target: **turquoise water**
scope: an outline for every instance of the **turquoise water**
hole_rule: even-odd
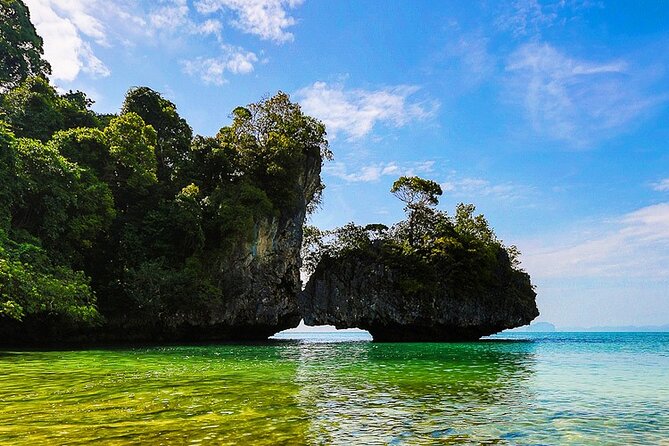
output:
[[[258,345],[212,345],[66,351],[0,351],[0,445],[59,444],[386,444],[480,444],[669,445],[669,333],[513,333],[476,343],[440,344],[375,344],[359,333],[301,335],[299,340],[280,340]]]

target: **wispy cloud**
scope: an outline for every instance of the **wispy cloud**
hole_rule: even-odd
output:
[[[395,161],[364,165],[356,169],[350,170],[344,162],[335,162],[326,164],[324,170],[325,174],[339,178],[349,183],[358,182],[375,182],[386,176],[394,177],[409,176],[431,172],[433,167],[434,161],[426,161],[410,163],[400,163]]]
[[[304,0],[200,0],[195,3],[196,10],[203,14],[210,14],[227,9],[233,11],[237,17],[232,21],[233,25],[245,33],[254,34],[265,40],[271,40],[277,43],[291,42],[295,36],[286,29],[295,25],[297,21],[288,14],[287,10],[301,5]]]
[[[447,45],[447,54],[458,61],[459,69],[465,74],[462,80],[464,85],[470,85],[477,84],[486,77],[492,74],[495,62],[494,57],[488,52],[488,39],[479,33],[472,33],[468,34],[462,34]]]
[[[530,37],[539,38],[545,29],[572,21],[579,16],[583,10],[595,7],[601,7],[600,2],[588,0],[516,0],[509,2],[501,2],[495,22],[496,27],[501,30],[510,32],[514,36],[523,38]]]
[[[438,103],[433,101],[429,102],[410,101],[409,98],[418,91],[419,87],[411,85],[401,85],[373,90],[365,90],[359,89],[345,90],[342,84],[330,85],[324,82],[317,82],[298,91],[296,95],[305,112],[320,119],[325,123],[330,137],[334,138],[341,132],[352,138],[360,138],[370,133],[376,124],[381,123],[395,127],[401,127],[412,121],[426,119],[434,115],[438,107]]]
[[[227,82],[225,75],[226,73],[239,74],[248,74],[254,70],[254,64],[259,60],[255,53],[246,51],[238,47],[224,46],[222,56],[215,58],[199,58],[182,61],[183,71],[192,76],[199,76],[202,81],[208,84],[221,85]]]
[[[153,10],[149,13],[149,24],[155,29],[176,30],[186,25],[190,25],[189,14],[190,11],[186,0],[171,0],[167,2],[161,2],[158,7]]]
[[[669,202],[642,208],[610,221],[601,221],[594,225],[589,223],[581,236],[570,242],[555,241],[549,246],[537,243],[520,244],[525,253],[523,257],[523,264],[529,272],[539,278],[613,278],[617,277],[659,279],[669,279]],[[594,233],[592,227],[598,228]]]
[[[509,31],[516,36],[524,36],[540,32],[542,27],[549,26],[556,20],[557,16],[556,12],[545,7],[537,0],[516,0],[504,5],[505,10],[496,21],[496,25],[502,30]]]
[[[666,178],[651,184],[652,189],[656,191],[664,192],[669,191],[669,178]]]
[[[508,182],[506,183],[492,183],[491,181],[480,178],[465,177],[463,178],[452,178],[441,184],[442,189],[444,193],[455,197],[471,201],[481,197],[491,197],[498,200],[512,201],[527,197],[531,193],[531,189],[527,187]]]
[[[571,58],[549,44],[527,44],[522,46],[509,57],[506,70],[513,75],[510,81],[510,93],[512,98],[520,98],[535,131],[553,138],[569,142],[576,146],[587,146],[594,140],[608,137],[625,130],[626,126],[654,106],[666,100],[666,95],[656,96],[644,91],[643,85],[625,60],[612,60],[600,62]]]

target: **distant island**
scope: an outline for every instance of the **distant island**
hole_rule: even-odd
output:
[[[567,326],[557,326],[549,322],[534,322],[529,325],[524,326],[508,330],[510,332],[646,332],[650,333],[655,332],[669,332],[669,324],[661,325],[651,325],[637,326],[633,325],[623,326],[595,326],[589,327]]]

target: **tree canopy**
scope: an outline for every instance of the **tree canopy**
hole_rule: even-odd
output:
[[[39,36],[30,20],[30,16],[27,6],[20,0],[0,0],[0,93],[17,85],[22,81],[31,76],[45,76],[51,73],[50,64],[43,59],[43,39]]]
[[[81,91],[58,92],[46,76],[51,69],[42,57],[42,42],[30,21],[28,9],[21,0],[0,0],[0,329],[7,320],[33,321],[38,327],[66,323],[73,326],[99,323],[171,325],[181,323],[193,314],[206,314],[235,296],[239,282],[230,272],[254,255],[258,226],[292,218],[317,203],[323,186],[318,175],[323,159],[330,156],[324,124],[307,115],[283,92],[231,111],[232,123],[221,128],[216,137],[194,136],[191,126],[179,114],[176,105],[148,86],[129,88],[119,114],[100,115],[91,110],[93,102]]]
[[[415,176],[409,177],[403,176],[394,182],[390,192],[407,205],[408,209],[420,206],[434,206],[438,204],[438,197],[443,193],[440,185],[434,181],[425,179]]]
[[[191,314],[201,314],[231,298],[237,285],[229,273],[235,262],[249,250],[261,221],[275,221],[317,201],[323,184],[306,184],[305,171],[318,169],[329,153],[323,124],[305,114],[282,92],[233,111],[231,124],[222,128],[215,137],[193,136],[191,128],[179,115],[175,105],[147,87],[130,88],[119,115],[101,117],[90,110],[91,101],[80,91],[59,95],[44,77],[28,77],[3,95],[1,107],[8,122],[0,122],[0,319],[54,321],[91,325],[106,320],[175,325]]]

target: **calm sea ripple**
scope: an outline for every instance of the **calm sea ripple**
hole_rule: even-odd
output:
[[[297,340],[277,340],[268,344],[187,346],[67,351],[0,351],[0,445],[77,444],[123,445],[128,444],[198,444],[417,445],[426,444],[579,445],[669,445],[669,334],[625,333],[514,333],[475,343],[433,344],[377,344],[356,333],[307,335]]]

